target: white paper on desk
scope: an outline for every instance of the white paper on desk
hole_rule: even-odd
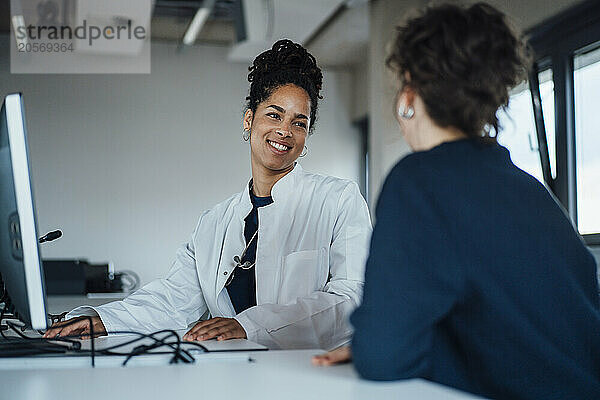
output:
[[[208,352],[216,352],[239,351],[253,351],[268,350],[267,347],[245,339],[233,339],[218,341],[215,339],[204,341],[196,342],[205,348]]]

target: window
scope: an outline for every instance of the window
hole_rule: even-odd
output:
[[[511,159],[516,166],[533,176],[541,182],[544,183],[537,137],[533,113],[530,91],[524,83],[516,88],[510,97],[509,104],[506,110],[502,110],[498,113],[498,117],[501,128],[500,134],[498,136],[498,142],[509,150]]]
[[[551,173],[552,178],[556,178],[556,149],[555,126],[554,97],[554,90],[553,73],[552,69],[546,69],[538,74],[539,86],[546,137],[548,148]]]
[[[539,143],[534,119],[531,95],[528,85],[524,83],[513,90],[511,94],[508,108],[499,112],[498,117],[502,129],[498,139],[499,143],[509,150],[513,162],[518,167],[536,178],[542,183],[544,182]],[[554,86],[552,69],[548,68],[538,74],[539,86],[548,152],[552,178],[556,178],[556,153],[554,101]]]
[[[543,120],[545,132],[538,126],[538,136],[545,137],[548,145],[547,154],[541,152],[542,167],[547,185],[566,209],[588,245],[600,245],[600,51],[600,2],[596,0],[585,0],[528,31],[527,35],[535,57],[536,75],[539,85],[542,115],[537,107],[534,111],[537,121]],[[545,146],[538,146],[545,151]]]
[[[600,233],[600,120],[598,116],[600,112],[600,49],[595,50],[576,55],[573,60],[574,68],[575,131],[576,159],[576,177],[578,226],[581,234]]]

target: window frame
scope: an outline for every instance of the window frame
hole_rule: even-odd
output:
[[[534,63],[529,78],[536,129],[544,179],[548,187],[563,205],[575,226],[577,226],[577,190],[575,130],[574,56],[582,49],[596,45],[600,46],[600,3],[596,0],[587,0],[528,30],[526,36],[534,53]],[[548,146],[543,118],[543,113],[540,96],[538,73],[548,68],[552,69],[554,86],[556,158],[556,177],[552,178],[550,167]],[[582,235],[587,245],[600,245],[600,233]]]

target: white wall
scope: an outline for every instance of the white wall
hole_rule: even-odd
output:
[[[18,91],[24,92],[39,230],[44,232],[57,228],[64,230],[63,239],[42,246],[43,257],[82,257],[94,262],[114,261],[116,269],[133,269],[145,282],[165,274],[172,262],[176,248],[188,239],[201,212],[243,188],[250,176],[248,146],[241,138],[241,116],[247,89],[247,65],[226,63],[227,47],[196,46],[180,54],[172,44],[156,43],[152,45],[152,74],[145,75],[10,75],[7,36],[0,39],[0,95]],[[309,153],[301,162],[305,169],[358,180],[359,139],[351,126],[351,73],[342,71],[325,72],[323,100],[316,134],[307,141]]]
[[[370,38],[368,71],[369,75],[369,113],[370,119],[369,156],[369,187],[371,212],[374,218],[375,205],[385,177],[391,168],[399,159],[410,151],[408,146],[402,137],[394,117],[393,100],[397,89],[396,84],[397,80],[385,65],[385,61],[389,44],[394,37],[395,27],[406,11],[426,4],[425,0],[379,0],[371,3],[370,14]]]
[[[354,95],[352,111],[353,111],[353,119],[357,120],[369,115],[369,97],[370,93],[369,76],[369,65],[368,60],[366,57],[361,62],[354,66],[353,70],[352,70],[354,86],[353,91]]]

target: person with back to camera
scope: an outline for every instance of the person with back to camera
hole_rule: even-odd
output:
[[[387,62],[396,72],[401,84],[394,105],[401,132],[414,152],[398,162],[386,178],[376,209],[376,220],[366,270],[363,302],[350,318],[355,330],[351,345],[314,358],[314,364],[327,365],[352,359],[360,376],[374,380],[422,378],[488,397],[514,399],[600,399],[600,329],[598,288],[595,261],[561,207],[543,185],[511,163],[508,151],[496,143],[498,127],[497,110],[508,105],[509,90],[525,78],[529,63],[525,44],[510,28],[504,15],[487,4],[479,3],[466,8],[453,5],[432,6],[400,27]]]
[[[367,206],[355,182],[305,172],[295,161],[305,149],[305,140],[314,128],[323,76],[314,58],[301,45],[283,39],[257,57],[249,70],[250,89],[247,107],[243,119],[244,139],[250,142],[252,178],[242,191],[202,214],[190,242],[178,251],[176,261],[166,278],[153,281],[125,299],[94,308],[86,307],[74,310],[67,317],[93,315],[94,332],[131,330],[149,332],[165,329],[182,329],[208,315],[208,319],[197,323],[183,337],[187,340],[246,338],[272,348],[334,348],[348,341],[352,332],[346,318],[356,306],[362,293],[363,275],[371,228]],[[45,337],[90,333],[88,320],[80,317],[79,321],[68,320],[54,326],[45,333]]]

